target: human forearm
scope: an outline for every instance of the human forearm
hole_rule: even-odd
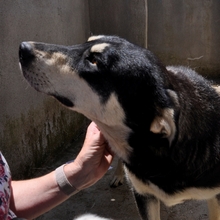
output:
[[[19,217],[27,218],[28,219],[32,219],[40,215],[66,200],[69,197],[63,193],[59,188],[56,182],[54,171],[44,176],[35,179],[20,181],[12,181],[12,191],[10,207],[15,213]]]
[[[59,187],[57,183],[54,170],[53,172],[41,177],[33,179],[20,181],[12,181],[12,192],[11,199],[10,208],[18,217],[22,217],[28,219],[33,219],[50,210],[69,198]],[[106,150],[105,156],[102,161],[107,164],[98,168],[86,161],[86,163],[80,159],[82,154],[83,159],[85,158],[83,153],[79,154],[75,161],[69,164],[66,164],[63,169],[66,176],[71,185],[79,191],[88,187],[92,185],[98,181],[104,174],[109,166],[112,160],[112,156]],[[104,166],[104,170],[100,171]]]

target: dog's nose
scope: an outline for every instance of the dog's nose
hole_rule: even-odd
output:
[[[33,60],[35,56],[34,55],[33,48],[31,44],[27,42],[23,42],[20,44],[19,51],[19,60],[22,65],[27,65]]]

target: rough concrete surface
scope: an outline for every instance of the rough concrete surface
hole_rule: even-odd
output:
[[[73,136],[72,132],[73,126],[75,130],[81,130],[81,124],[77,123],[79,116],[67,110],[47,96],[38,92],[29,86],[27,82],[22,75],[19,66],[19,61],[18,54],[19,44],[23,41],[31,41],[46,42],[54,44],[70,45],[79,43],[85,41],[89,35],[88,0],[66,0],[65,3],[61,0],[48,1],[42,0],[24,0],[20,1],[8,0],[0,0],[0,100],[0,149],[7,159],[14,178],[21,179],[28,171],[29,167],[33,167],[40,163],[42,158],[62,146],[62,143],[67,143],[69,139],[65,134]],[[54,149],[55,145],[58,148]]]
[[[214,77],[219,77],[220,69],[219,55],[220,51],[220,30],[219,26],[220,22],[219,16],[220,0],[181,0],[177,1],[163,0],[148,0],[148,48],[161,59],[162,62],[167,65],[185,65],[196,69],[197,71],[205,76]]]
[[[137,211],[132,193],[131,192],[130,188],[126,182],[121,186],[117,188],[110,188],[109,183],[113,175],[116,164],[117,164],[115,159],[112,164],[112,167],[100,181],[93,186],[73,196],[68,200],[51,211],[37,218],[37,220],[70,220],[79,215],[86,213],[93,213],[105,217],[111,218],[115,220],[139,220],[140,218]],[[161,220],[208,220],[208,214],[206,202],[196,201],[189,201],[182,204],[178,205],[171,208],[168,208],[163,205],[161,207]],[[72,159],[76,156],[79,151],[83,141],[84,135],[82,135],[79,139],[69,147],[67,151],[59,155],[59,159],[55,163],[48,161],[44,168],[38,172],[38,175],[42,175],[44,173],[54,169],[58,166]]]

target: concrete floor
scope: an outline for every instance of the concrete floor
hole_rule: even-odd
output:
[[[86,213],[93,213],[105,217],[111,218],[115,220],[139,220],[140,218],[130,189],[126,182],[121,186],[117,188],[110,188],[109,183],[112,177],[116,165],[116,161],[113,161],[112,167],[100,181],[93,186],[85,190],[78,193],[62,204],[45,214],[37,218],[37,220],[70,220],[79,215]],[[208,220],[207,207],[206,202],[196,201],[188,201],[183,204],[168,208],[163,205],[161,207],[161,220]],[[68,150],[63,154],[61,154],[59,159],[52,165],[47,164],[39,173],[39,175],[54,169],[58,166],[72,159],[78,153],[83,141],[83,136],[70,146]]]

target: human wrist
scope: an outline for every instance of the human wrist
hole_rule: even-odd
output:
[[[58,186],[60,190],[61,191],[68,196],[71,196],[77,193],[78,192],[80,191],[69,181],[68,176],[64,170],[64,168],[66,164],[64,164],[62,165],[55,170],[55,178]]]
[[[82,161],[80,157],[77,157],[74,161],[74,162],[67,164],[64,167],[64,171],[70,183],[75,186],[78,190],[79,191],[84,189],[87,188],[92,185],[97,181],[91,169],[91,165],[89,165],[89,167],[87,163],[84,163],[83,158]]]
[[[79,191],[87,187],[83,187],[86,180],[86,172],[84,172],[84,168],[80,162],[76,159],[73,162],[65,164],[64,169],[65,174],[67,178],[71,185],[74,185],[77,190]]]

